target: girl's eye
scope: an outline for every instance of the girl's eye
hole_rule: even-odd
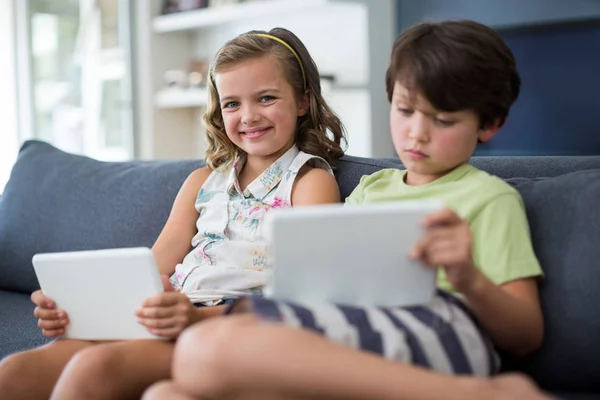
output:
[[[410,109],[398,107],[397,110],[402,114],[406,116],[409,116],[413,114],[415,112],[411,109]]]
[[[265,102],[269,102],[275,99],[275,97],[266,95],[267,96],[263,96],[260,98],[260,102],[267,103]]]
[[[233,101],[229,102],[228,102],[223,105],[222,108],[225,109],[230,108],[228,109],[234,108],[240,105],[238,104],[240,103]]]

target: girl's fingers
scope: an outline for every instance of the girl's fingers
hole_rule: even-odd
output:
[[[139,318],[168,318],[172,317],[176,314],[173,307],[143,307],[135,311],[135,315]]]
[[[181,322],[176,319],[172,318],[158,319],[138,318],[138,322],[148,328],[157,329],[169,329],[179,325],[182,325]]]
[[[174,328],[162,329],[148,328],[148,331],[153,334],[162,337],[173,339],[178,337],[179,335],[183,330],[183,328],[176,327],[172,327]]]
[[[63,310],[47,309],[39,307],[34,308],[34,317],[45,320],[57,320],[61,319],[66,320],[68,319],[67,314]]]
[[[65,331],[64,329],[57,329],[51,330],[53,329],[47,330],[48,329],[43,329],[42,332],[43,336],[50,338],[58,337],[59,336],[64,335]]]
[[[49,320],[39,319],[38,322],[38,327],[42,329],[43,330],[47,330],[64,329],[68,322],[67,321],[59,320]]]
[[[33,303],[41,307],[50,309],[55,307],[53,300],[45,296],[41,290],[38,290],[32,293],[30,298]]]

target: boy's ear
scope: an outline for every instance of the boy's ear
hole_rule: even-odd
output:
[[[480,130],[478,136],[479,142],[484,143],[490,141],[500,129],[502,125],[501,120],[497,120],[488,127]]]
[[[309,94],[309,90],[307,89],[298,101],[298,116],[302,116],[306,115],[309,109],[310,99]]]

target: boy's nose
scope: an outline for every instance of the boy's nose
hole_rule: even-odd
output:
[[[424,118],[415,117],[412,121],[410,128],[409,134],[409,138],[416,141],[421,142],[427,141],[429,138],[429,127],[427,123]]]

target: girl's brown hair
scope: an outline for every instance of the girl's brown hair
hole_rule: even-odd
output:
[[[337,115],[330,109],[322,95],[318,68],[302,42],[291,32],[282,28],[275,28],[268,32],[260,31],[251,31],[240,35],[226,43],[218,52],[210,67],[208,83],[209,99],[207,111],[203,117],[203,122],[207,138],[206,162],[209,167],[216,170],[226,168],[243,152],[229,140],[225,131],[219,96],[215,83],[215,75],[222,69],[248,60],[269,56],[279,62],[286,77],[299,99],[307,92],[309,96],[309,108],[306,114],[298,118],[296,132],[296,144],[300,150],[324,158],[334,169],[338,160],[344,153],[342,146],[345,142],[344,127]],[[261,36],[258,34],[267,34],[283,40],[296,52],[302,65],[298,61],[294,53],[284,45],[271,38]]]

